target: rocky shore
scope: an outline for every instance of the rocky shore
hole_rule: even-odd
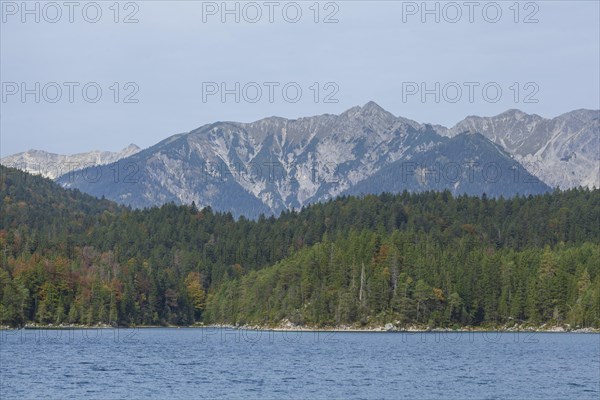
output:
[[[558,326],[553,326],[545,324],[539,326],[525,325],[501,326],[465,326],[457,328],[444,328],[414,325],[400,326],[390,323],[384,325],[362,326],[349,325],[329,326],[322,327],[299,325],[294,324],[289,321],[284,320],[280,324],[272,325],[255,325],[251,324],[241,325],[197,325],[207,327],[253,330],[294,331],[329,331],[352,332],[538,332],[569,333],[600,333],[600,328],[584,327],[572,327],[568,325]]]
[[[447,328],[431,327],[424,325],[414,325],[402,326],[391,323],[380,325],[359,326],[355,325],[318,326],[297,325],[285,319],[278,324],[239,324],[235,325],[229,324],[196,324],[188,326],[168,325],[141,325],[119,326],[115,324],[97,324],[93,325],[71,324],[50,324],[28,323],[21,327],[13,327],[5,325],[0,325],[0,330],[15,329],[102,329],[129,328],[210,328],[252,330],[291,331],[328,331],[351,332],[540,332],[563,333],[600,333],[600,328],[572,326],[568,325],[551,325],[545,324],[538,326],[519,324],[508,326],[466,326],[455,328]]]

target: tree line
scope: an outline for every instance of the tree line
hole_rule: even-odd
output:
[[[576,326],[600,326],[598,315],[599,278],[600,190],[575,189],[536,196],[492,199],[452,195],[448,192],[384,194],[359,197],[347,196],[273,216],[261,216],[255,221],[202,207],[168,204],[139,211],[60,187],[49,180],[0,166],[1,225],[0,324],[21,325],[30,322],[47,324],[188,325],[196,322],[277,323],[283,319],[310,325],[366,324],[392,321],[436,326],[502,324],[513,321],[567,323]]]

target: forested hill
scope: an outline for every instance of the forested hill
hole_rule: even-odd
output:
[[[499,325],[521,320],[537,324],[546,322],[576,326],[600,326],[600,190],[572,190],[524,198],[498,199],[452,196],[449,192],[346,197],[254,221],[193,206],[168,205],[137,211],[63,189],[48,180],[1,166],[0,194],[1,206],[0,244],[3,254],[0,275],[0,324],[20,325],[30,321],[42,323],[174,324],[214,322],[276,324],[285,319],[307,325],[373,324],[387,322],[440,326],[484,324]]]
[[[76,190],[64,190],[50,179],[34,176],[16,169],[0,166],[0,187],[2,211],[1,221],[3,230],[10,228],[28,232],[36,239],[36,235],[42,240],[55,234],[65,234],[76,231],[80,232],[88,228],[85,224],[93,223],[97,217],[105,213],[112,214],[125,208],[107,200],[102,200]],[[65,240],[64,236],[61,240]]]

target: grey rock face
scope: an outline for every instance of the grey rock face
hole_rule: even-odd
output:
[[[70,155],[55,154],[40,150],[30,150],[2,158],[0,162],[3,165],[20,169],[36,175],[41,175],[48,178],[55,179],[69,171],[89,167],[113,163],[123,158],[133,155],[141,150],[136,144],[131,144],[118,152],[100,151],[94,151]]]
[[[214,209],[255,217],[260,213],[277,214],[282,211],[329,199],[342,194],[379,193],[386,191],[449,190],[453,193],[504,195],[539,193],[550,189],[525,171],[520,176],[523,182],[512,179],[510,183],[471,178],[467,172],[452,179],[420,179],[423,171],[453,163],[461,165],[494,163],[507,170],[501,172],[507,180],[517,164],[509,154],[483,137],[469,141],[449,139],[438,134],[439,128],[394,116],[372,101],[361,107],[354,107],[338,115],[328,114],[291,120],[277,117],[266,118],[252,123],[220,122],[206,125],[187,133],[175,135],[149,148],[118,161],[118,165],[99,167],[91,180],[80,170],[57,179],[63,186],[74,188],[136,207],[147,207],[170,202],[190,204],[193,200],[198,207],[210,205]],[[413,163],[416,173],[405,185],[397,180],[398,166]]]
[[[511,110],[493,117],[469,116],[450,129],[442,133],[452,137],[462,132],[479,132],[508,151],[531,173],[549,185],[563,189],[581,186],[591,188],[600,186],[600,111],[583,109],[566,113],[551,119],[546,119],[534,114],[530,115],[517,110]]]

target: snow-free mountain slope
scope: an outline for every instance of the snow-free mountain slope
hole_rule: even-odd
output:
[[[205,125],[186,134],[176,135],[134,155],[119,161],[120,179],[115,181],[113,171],[102,171],[100,179],[91,181],[79,173],[62,176],[59,181],[62,185],[138,207],[152,206],[171,201],[190,204],[193,200],[199,207],[209,205],[215,209],[253,217],[263,212],[277,214],[282,211],[329,199],[352,190],[359,183],[369,182],[369,193],[378,193],[391,190],[389,185],[379,183],[377,174],[392,164],[417,160],[430,161],[425,155],[435,155],[436,162],[468,163],[487,158],[504,166],[517,164],[509,155],[487,140],[494,150],[477,153],[486,146],[468,148],[466,153],[448,154],[457,147],[447,147],[448,138],[439,135],[434,127],[394,116],[372,101],[361,107],[354,107],[338,115],[329,114],[295,119],[272,117],[250,123],[220,122]],[[450,189],[454,193],[481,194],[491,189],[480,180],[463,184],[447,181],[443,183],[430,181],[405,188],[411,190],[432,190],[440,187]],[[505,194],[542,192],[550,189],[542,183],[534,187],[517,181]],[[503,194],[502,184],[494,193]],[[503,170],[505,177],[511,173]],[[458,179],[470,179],[467,175]]]
[[[492,117],[469,116],[450,129],[442,133],[453,136],[463,132],[478,132],[503,147],[530,172],[551,186],[566,189],[579,186],[590,187],[600,187],[600,110],[581,110],[568,112],[552,119],[546,119],[534,114],[527,114],[517,110],[510,110]]]
[[[51,153],[41,150],[30,150],[2,158],[0,162],[3,165],[20,169],[30,173],[53,179],[65,174],[70,171],[92,166],[107,164],[113,163],[118,160],[133,155],[141,149],[133,143],[118,152],[102,151],[93,151],[70,155],[66,155]]]

